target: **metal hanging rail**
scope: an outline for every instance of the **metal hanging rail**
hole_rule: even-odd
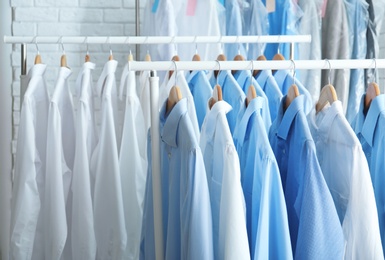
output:
[[[4,36],[4,43],[17,44],[64,44],[170,44],[193,43],[273,43],[306,43],[311,42],[311,35],[266,35],[262,36],[126,36],[50,36]]]

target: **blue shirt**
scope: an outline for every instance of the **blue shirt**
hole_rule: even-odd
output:
[[[297,35],[300,21],[303,14],[301,9],[294,1],[288,0],[276,0],[275,7],[275,11],[268,14],[269,24],[269,35]],[[286,43],[284,44],[272,43],[268,43],[265,50],[265,55],[268,60],[271,60],[275,54],[277,54],[279,48],[281,54],[286,58],[284,59],[290,59],[290,44]],[[295,44],[295,55],[294,59],[298,59],[298,51],[297,44]],[[265,5],[267,0],[262,0]]]
[[[281,91],[273,75],[271,70],[262,70],[255,76],[256,80],[266,95],[269,101],[268,103],[269,105],[270,115],[272,123],[275,119],[277,115],[281,99],[283,96]]]
[[[363,0],[344,0],[345,3],[348,23],[350,31],[351,55],[350,59],[365,59],[367,52],[367,31],[369,19],[369,15],[368,10],[369,5]],[[364,69],[351,69],[350,79],[349,94],[348,105],[346,113],[346,116],[349,122],[352,122],[357,113],[361,97],[365,93],[365,88]]]
[[[191,121],[187,113],[187,99],[183,97],[166,116],[166,101],[163,105],[160,112],[161,154],[162,211],[164,235],[165,259],[213,259],[213,243],[210,199],[206,175],[201,151],[193,130]],[[147,183],[143,226],[147,226],[142,233],[149,234],[149,238],[142,236],[141,257],[146,256],[142,259],[154,259],[155,251],[153,240],[153,228],[151,222],[153,218],[152,202],[151,165],[149,165],[149,174]]]
[[[362,96],[361,102],[358,113],[352,125],[353,128],[359,139],[368,162],[371,177],[374,190],[377,208],[382,244],[383,248],[385,248],[385,218],[384,214],[385,210],[385,190],[383,186],[385,182],[385,130],[385,95],[381,94],[372,100],[370,107],[366,115],[364,113],[364,101],[365,95]]]
[[[231,36],[239,36],[243,35],[242,30],[242,20],[241,9],[240,4],[238,0],[225,0],[226,18],[226,35]],[[247,54],[243,43],[232,43],[230,44],[225,44],[225,51],[226,57],[231,61],[237,54],[241,54],[245,58]]]
[[[305,114],[309,114],[313,107],[312,97],[308,91],[297,78],[293,79],[293,75],[288,71],[290,70],[278,70],[274,73],[274,77],[277,83],[281,90],[283,95],[286,95],[290,87],[293,83],[297,85],[300,94],[304,94],[305,98],[304,108],[303,109],[305,113]]]
[[[304,110],[306,100],[304,95],[300,95],[294,99],[284,113],[283,106],[286,100],[286,96],[282,99],[278,115],[271,128],[269,134],[269,139],[276,158],[278,163],[287,207],[291,240],[295,259],[342,259],[344,255],[344,238],[340,222],[332,198],[321,171],[316,155],[315,145],[310,132]]]
[[[264,100],[262,104],[263,108],[261,111],[261,115],[267,132],[268,132],[271,125],[271,119],[269,107],[269,101],[266,95],[263,90],[255,79],[255,78],[251,76],[251,72],[248,70],[239,70],[234,74],[234,78],[235,78],[245,94],[248,92],[248,88],[252,85],[253,85],[256,91],[257,96],[261,96]]]
[[[266,130],[263,126],[263,121],[261,117],[261,112],[265,101],[262,97],[258,96],[251,101],[247,107],[243,105],[239,113],[236,127],[234,135],[234,140],[239,156],[241,167],[241,181],[246,202],[247,222],[247,228],[252,259],[292,259],[293,257],[291,246],[286,206],[278,165],[272,150],[270,146]]]
[[[213,76],[211,81],[213,88],[217,83],[222,89],[222,96],[225,101],[230,104],[233,109],[229,112],[226,115],[230,129],[231,134],[233,134],[237,118],[238,113],[243,103],[246,96],[234,77],[229,70],[222,70],[217,77],[217,81]]]
[[[206,114],[207,108],[207,102],[212,95],[212,89],[210,84],[204,71],[192,71],[187,77],[186,79],[191,92],[194,99],[195,108],[198,120],[199,128],[201,128],[204,119]]]

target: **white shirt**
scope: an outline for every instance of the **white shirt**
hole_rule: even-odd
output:
[[[159,92],[159,110],[161,107],[168,98],[171,88],[175,85],[179,87],[183,98],[187,98],[187,107],[188,113],[192,123],[193,129],[195,133],[198,140],[199,140],[199,132],[200,134],[196,111],[193,97],[190,90],[183,71],[180,70],[176,73],[174,72],[168,80],[168,72],[165,76],[163,82],[160,87]],[[175,73],[177,76],[177,80],[175,80]]]
[[[124,212],[127,237],[127,245],[123,259],[139,259],[139,255],[142,221],[144,197],[147,169],[147,163],[146,148],[147,144],[145,123],[142,108],[136,90],[135,71],[129,71],[127,64],[123,71],[120,84],[120,96],[121,100],[125,91],[125,105],[124,122],[122,136],[122,142],[119,156],[120,172],[123,196]]]
[[[44,220],[45,230],[45,259],[60,259],[66,242],[67,236],[66,201],[71,180],[75,148],[75,139],[74,116],[72,97],[67,82],[68,78],[71,74],[71,70],[65,67],[61,67],[49,108],[47,135],[47,148],[45,194]]]
[[[343,109],[340,101],[335,101],[332,105],[326,107],[314,117],[314,112],[308,115],[309,125],[316,145],[317,155],[323,174],[333,198],[342,226],[345,238],[345,259],[383,259],[383,253],[379,229],[374,193],[367,162],[360,143],[343,114]]]
[[[72,206],[71,233],[72,259],[95,259],[96,255],[96,243],[94,227],[94,221],[92,199],[90,176],[90,163],[91,155],[96,145],[95,124],[93,113],[93,102],[92,81],[91,70],[95,69],[95,64],[87,61],[83,65],[76,82],[76,93],[79,99],[78,107],[76,115],[76,141],[75,156],[72,183],[72,189],[73,199]]]
[[[233,142],[226,116],[226,113],[232,109],[230,105],[224,101],[218,101],[213,106],[210,111],[208,111],[202,126],[202,132],[200,140],[200,146],[203,154],[210,194],[213,223],[214,255],[216,259],[250,259],[250,255],[246,225],[246,210],[243,192],[240,180],[240,165],[238,155]]]
[[[111,60],[105,64],[102,74],[99,79],[96,90],[101,99],[101,122],[99,140],[91,159],[91,172],[95,174],[95,185],[93,201],[94,203],[94,224],[97,247],[97,254],[96,259],[122,259],[126,246],[127,239],[124,216],[119,162],[114,119],[113,106],[112,102],[115,84],[115,72],[117,65],[117,61]]]
[[[49,98],[45,82],[43,76],[46,69],[46,64],[37,64],[32,67],[28,74],[29,80],[28,87],[25,93],[22,105],[15,164],[15,175],[12,198],[11,223],[10,259],[44,259],[43,229],[43,225],[41,210],[44,199],[44,188],[46,160],[46,145]]]

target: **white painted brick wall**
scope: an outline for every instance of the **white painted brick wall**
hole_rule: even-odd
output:
[[[12,35],[17,36],[51,36],[55,35],[68,36],[126,36],[135,35],[135,0],[9,0],[13,10]],[[11,60],[13,75],[12,91],[13,99],[13,153],[15,153],[17,138],[18,126],[20,118],[20,46],[14,45]],[[43,62],[47,64],[46,81],[50,90],[52,91],[58,74],[62,52],[61,46],[56,44],[51,45],[45,44],[38,44]],[[69,81],[73,89],[79,70],[83,63],[87,45],[76,45],[64,44],[67,57],[67,61],[73,72]],[[97,67],[94,74],[94,81],[97,81],[97,77],[101,72],[104,64],[108,59],[110,46],[106,45],[89,45],[89,50],[92,62],[96,63]],[[117,74],[118,85],[122,69],[127,60],[127,55],[131,49],[135,56],[135,46],[126,46],[112,45],[113,56],[119,63]],[[32,44],[27,46],[28,55],[27,60],[28,69],[32,66],[36,52],[36,46]],[[141,15],[146,1],[141,0]]]

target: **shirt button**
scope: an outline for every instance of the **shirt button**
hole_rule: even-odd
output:
[[[169,160],[171,157],[171,153],[169,151],[168,156]]]

